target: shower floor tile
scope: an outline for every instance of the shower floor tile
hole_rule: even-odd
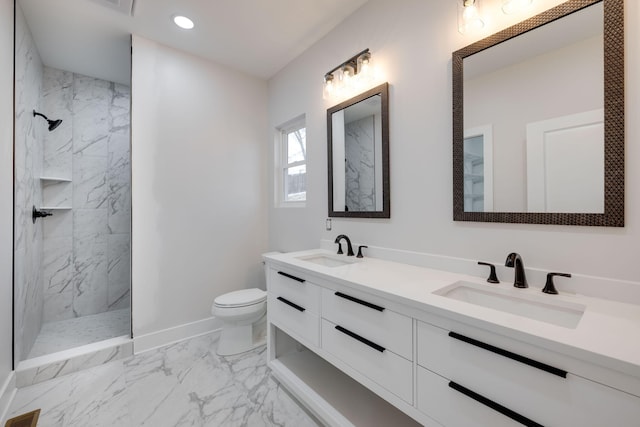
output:
[[[43,324],[40,332],[33,346],[28,358],[33,358],[72,348],[130,334],[130,310],[126,308],[93,315],[80,317],[61,321],[51,322]]]

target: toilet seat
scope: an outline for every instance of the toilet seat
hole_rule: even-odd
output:
[[[261,289],[255,288],[246,289],[230,292],[216,297],[214,301],[214,306],[221,308],[244,307],[258,304],[264,302],[267,297],[267,293]]]

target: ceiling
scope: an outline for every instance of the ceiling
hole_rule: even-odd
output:
[[[322,37],[368,0],[134,0],[131,15],[129,8],[132,0],[16,0],[22,9],[43,62],[48,66],[129,85],[130,74],[129,35],[133,33],[263,79],[269,78]],[[172,23],[171,18],[174,14],[185,14],[195,22],[195,28],[189,31],[181,30]]]

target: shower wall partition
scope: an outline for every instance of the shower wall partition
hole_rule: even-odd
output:
[[[31,223],[31,210],[34,205],[41,206],[42,192],[39,177],[42,170],[44,134],[47,130],[42,119],[32,116],[32,109],[40,109],[43,78],[43,66],[29,30],[20,9],[16,8],[15,57],[15,104],[14,177],[14,348],[16,362],[26,358],[40,330],[43,310],[42,264],[43,230],[41,221]]]
[[[131,208],[130,171],[130,87],[70,72],[43,66],[19,7],[16,11],[16,41],[15,238],[14,295],[15,317],[15,360],[18,361],[85,344],[128,334],[130,330],[130,226]],[[62,125],[48,133],[46,121],[31,114],[34,109],[53,119],[62,119]],[[51,216],[32,222],[31,211],[33,206],[41,210],[53,212]]]

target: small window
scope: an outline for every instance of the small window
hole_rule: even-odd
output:
[[[278,141],[279,149],[279,165],[277,168],[277,193],[282,206],[302,206],[306,200],[306,130],[304,116],[280,128]]]

